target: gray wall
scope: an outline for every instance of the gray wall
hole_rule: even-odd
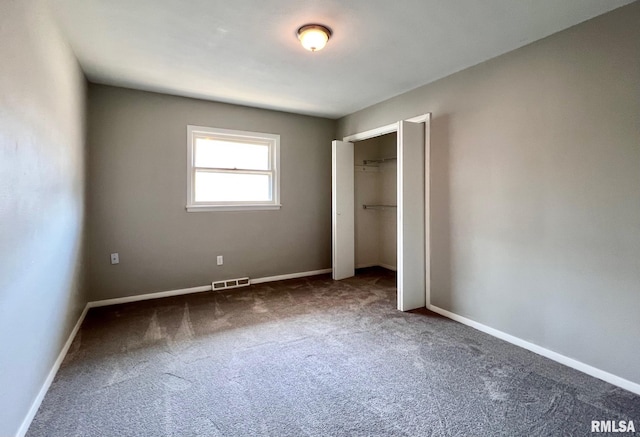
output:
[[[636,2],[533,44],[373,106],[339,120],[339,137],[432,111],[432,296],[433,304],[640,384],[639,345],[640,327],[640,65],[640,3]]]
[[[205,285],[212,281],[247,276],[254,278],[330,268],[331,220],[331,142],[335,132],[336,121],[99,85],[89,85],[89,168],[91,179],[89,187],[87,279],[90,301]],[[281,138],[281,211],[220,212],[186,212],[186,128],[188,124],[280,134]],[[110,252],[120,252],[120,265],[111,266],[109,261]],[[224,266],[216,266],[216,255],[224,255]]]
[[[81,290],[81,266],[84,208],[84,120],[85,80],[71,52],[48,17],[48,12],[41,2],[29,0],[3,0],[0,4],[0,353],[0,436],[10,436],[16,433],[70,333],[86,302]]]

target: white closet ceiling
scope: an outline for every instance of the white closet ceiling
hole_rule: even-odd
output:
[[[89,80],[93,82],[313,115],[337,118],[519,47],[633,1],[630,0],[243,0],[49,0]],[[296,38],[296,29],[307,23],[322,23],[333,29],[333,36],[324,50],[314,53],[304,50]]]

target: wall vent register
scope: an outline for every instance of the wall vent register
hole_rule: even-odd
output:
[[[226,289],[230,289],[248,286],[250,285],[250,280],[247,276],[242,278],[240,278],[220,281],[216,281],[212,282],[212,290],[214,291]]]

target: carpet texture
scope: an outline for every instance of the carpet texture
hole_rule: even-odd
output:
[[[225,292],[203,293],[94,309],[90,311],[29,430],[28,436],[497,436],[590,436],[591,420],[632,420],[640,426],[640,397],[428,311],[405,313],[395,310],[395,276],[382,269],[368,269],[354,278],[337,282],[323,276],[270,283]]]

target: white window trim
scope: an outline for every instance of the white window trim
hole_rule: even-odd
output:
[[[280,135],[255,132],[224,129],[191,125],[187,125],[187,200],[186,211],[191,212],[226,211],[279,210],[281,206],[280,201]],[[251,138],[263,140],[271,143],[271,165],[274,176],[272,182],[273,200],[266,202],[228,202],[224,203],[200,202],[195,202],[195,181],[194,148],[195,144],[194,137],[194,133],[202,133],[212,135],[223,135],[229,137]]]

